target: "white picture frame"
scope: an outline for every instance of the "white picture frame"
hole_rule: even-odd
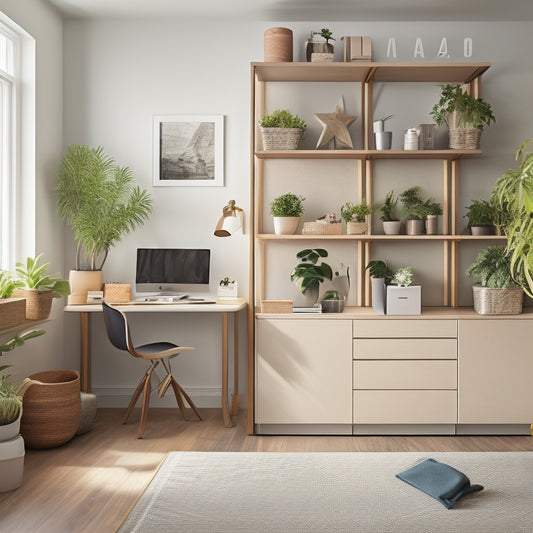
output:
[[[155,115],[153,119],[153,186],[224,186],[224,115]]]

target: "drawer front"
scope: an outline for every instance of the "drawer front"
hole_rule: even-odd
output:
[[[457,392],[444,390],[432,391],[428,390],[422,391],[398,390],[400,391],[353,391],[353,402],[354,424],[457,424]]]
[[[438,360],[434,361],[353,361],[353,377],[354,389],[373,389],[377,390],[400,389],[444,389],[453,390],[457,388],[457,362],[453,360]]]
[[[439,338],[450,338],[457,337],[457,320],[451,320],[402,319],[393,319],[389,320],[354,320],[353,330],[355,338],[430,338],[434,337]]]
[[[457,359],[457,340],[453,338],[425,339],[418,338],[410,339],[364,339],[356,338],[353,342],[353,349],[354,359]]]

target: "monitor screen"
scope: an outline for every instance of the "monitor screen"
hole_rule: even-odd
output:
[[[149,248],[138,248],[137,252],[136,273],[136,283],[138,290],[144,288],[150,290],[162,291],[175,289],[177,285],[184,285],[199,284],[204,285],[209,284],[210,262],[210,249],[171,249]]]

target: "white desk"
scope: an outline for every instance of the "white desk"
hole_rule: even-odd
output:
[[[239,354],[238,349],[238,312],[248,307],[246,301],[238,299],[230,303],[198,304],[191,303],[187,304],[146,304],[142,303],[126,304],[119,304],[120,310],[126,313],[135,312],[160,313],[220,313],[222,317],[222,411],[224,424],[227,428],[234,426],[230,415],[237,415],[240,401],[238,383],[239,378],[238,367]],[[91,330],[91,316],[93,312],[102,312],[101,305],[97,304],[89,305],[72,305],[64,307],[66,312],[80,312],[81,344],[80,384],[82,392],[91,392],[91,348],[90,344]],[[234,331],[233,335],[234,353],[234,392],[231,410],[229,405],[228,374],[228,344],[229,332],[228,317],[229,313],[233,314]]]

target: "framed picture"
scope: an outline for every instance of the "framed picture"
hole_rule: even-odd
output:
[[[224,124],[224,115],[207,116],[199,115],[175,115],[173,116],[154,116],[153,125],[154,160],[153,177],[153,186],[224,186],[224,148],[223,144]]]

